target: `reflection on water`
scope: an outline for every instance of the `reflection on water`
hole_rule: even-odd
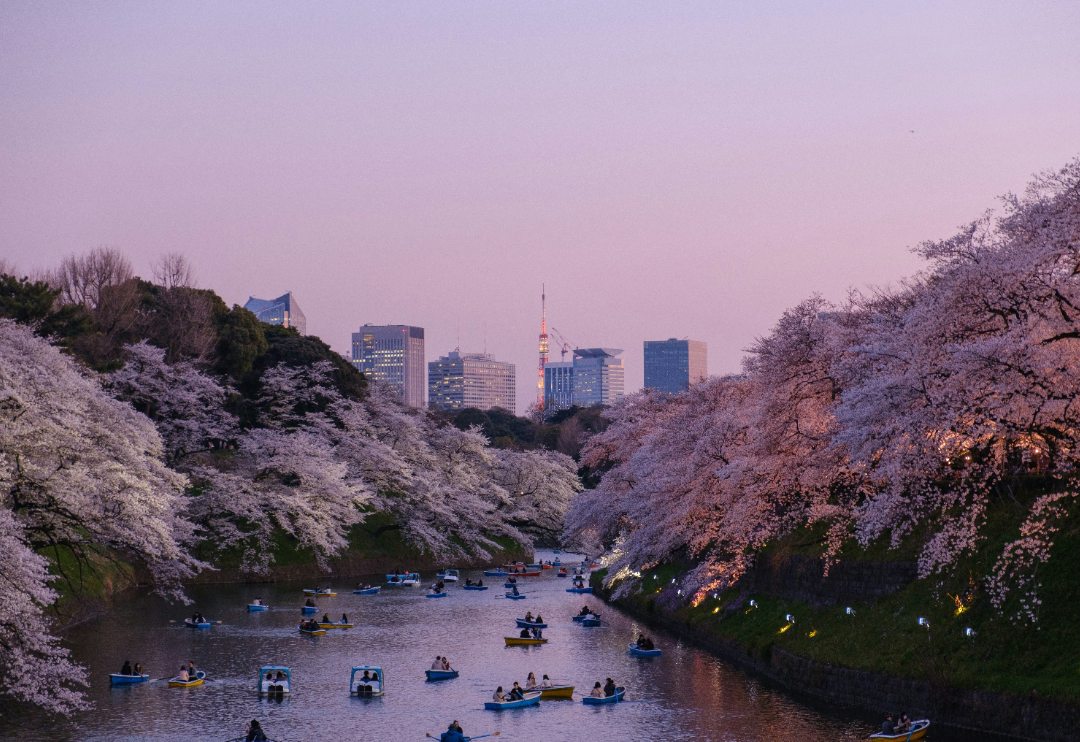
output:
[[[384,589],[378,596],[354,596],[346,583],[335,584],[340,596],[317,601],[333,620],[345,612],[357,627],[316,638],[302,637],[295,631],[303,601],[299,585],[206,586],[192,590],[199,612],[222,623],[205,632],[184,628],[179,621],[192,610],[147,597],[133,599],[103,619],[80,627],[68,637],[78,660],[89,666],[94,709],[66,723],[26,716],[0,717],[0,737],[34,740],[176,739],[223,740],[241,735],[254,717],[275,740],[422,740],[426,732],[437,734],[456,718],[470,735],[501,731],[501,740],[620,740],[624,739],[738,741],[853,740],[865,738],[866,722],[831,718],[788,698],[703,652],[662,634],[654,635],[665,656],[652,659],[630,658],[625,647],[642,627],[595,598],[564,592],[568,582],[549,573],[524,580],[525,601],[504,600],[498,578],[487,580],[490,590],[476,593],[449,584],[450,598],[425,600],[423,588]],[[575,685],[575,701],[544,701],[539,707],[503,712],[482,710],[495,687],[524,681],[529,671]],[[141,662],[153,678],[169,677],[190,657],[212,680],[198,689],[169,689],[164,682],[110,689],[107,677],[127,659]],[[264,664],[291,665],[294,693],[282,702],[258,698],[255,688],[257,669]],[[385,697],[373,699],[350,698],[347,687],[351,665],[378,664],[385,668]],[[551,641],[543,647],[506,648],[501,637],[515,635],[514,617],[540,612],[550,627],[543,634]],[[610,706],[583,706],[579,696],[608,676],[627,688],[626,702]],[[427,684],[424,673],[436,655],[448,655],[460,678]],[[603,613],[604,626],[586,629],[569,619],[585,603]],[[247,614],[245,605],[258,596],[273,607],[268,612]]]

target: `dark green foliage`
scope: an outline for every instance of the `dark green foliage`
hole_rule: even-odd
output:
[[[57,291],[51,288],[43,281],[37,281],[0,274],[0,316],[10,318],[21,323],[34,325],[39,336],[58,338],[62,343],[89,332],[91,326],[90,317],[81,306],[56,307]]]
[[[483,410],[469,408],[456,412],[439,413],[446,421],[463,430],[478,425],[494,447],[517,450],[546,449],[559,451],[576,459],[579,455],[584,438],[588,434],[599,432],[607,427],[607,421],[603,416],[603,407],[596,406],[587,408],[574,407],[559,412],[546,422],[538,423],[529,418],[517,416],[506,410],[498,408]]]
[[[232,309],[215,319],[218,332],[216,369],[221,373],[229,376],[238,381],[244,378],[252,369],[257,358],[268,351],[269,345],[265,333],[266,326],[257,319],[254,314],[235,304]]]
[[[256,375],[261,375],[267,369],[279,364],[296,367],[313,365],[319,362],[328,361],[334,368],[333,379],[338,390],[345,397],[357,400],[362,399],[366,391],[366,379],[353,365],[316,336],[299,334],[295,329],[265,324],[263,328],[268,345],[267,350],[258,359],[253,368]]]

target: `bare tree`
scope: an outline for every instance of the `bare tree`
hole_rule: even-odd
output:
[[[193,271],[190,263],[186,256],[175,252],[169,252],[154,261],[152,268],[155,281],[160,285],[168,289],[179,287],[193,287]]]
[[[133,278],[134,274],[130,262],[117,248],[106,246],[97,246],[85,255],[74,255],[63,259],[58,268],[49,275],[50,283],[60,292],[59,301],[65,304],[82,304],[90,309],[96,308],[101,300],[103,289],[121,284]]]

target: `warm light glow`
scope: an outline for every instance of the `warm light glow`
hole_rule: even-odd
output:
[[[777,633],[782,634],[786,632],[791,628],[792,624],[789,623],[781,627]]]
[[[712,610],[712,614],[714,614],[714,615],[720,611],[719,605]]]
[[[806,635],[810,638],[815,638],[818,633],[817,629],[813,629]]]

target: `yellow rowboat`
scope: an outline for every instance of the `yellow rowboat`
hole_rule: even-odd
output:
[[[900,742],[913,742],[924,739],[930,725],[929,719],[912,720],[910,730],[907,732],[892,734],[878,733],[870,735],[869,739],[874,740],[896,740]]]
[[[539,639],[515,637],[504,637],[506,646],[535,646],[545,644],[549,641],[544,638]]]
[[[570,685],[543,687],[535,688],[541,691],[541,700],[572,699],[574,686]]]
[[[308,629],[300,628],[299,631],[301,634],[311,636],[323,636],[327,633],[326,630],[321,628],[316,630],[312,630]]]
[[[204,684],[204,678],[198,677],[192,680],[184,681],[177,678],[170,679],[168,682],[168,687],[173,688],[184,688],[200,686]]]
[[[318,623],[319,628],[324,629],[349,629],[354,627],[354,623],[323,623]]]

